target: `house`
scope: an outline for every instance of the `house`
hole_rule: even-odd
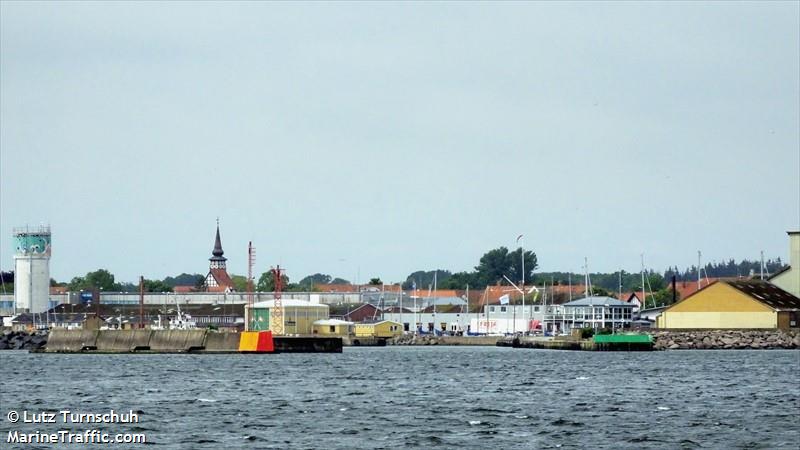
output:
[[[354,323],[337,319],[324,319],[315,321],[312,326],[312,334],[322,336],[350,336],[353,332]]]
[[[769,277],[768,281],[773,284],[797,297],[800,297],[800,231],[789,231],[790,247],[790,264],[785,268]]]
[[[546,330],[557,330],[566,333],[575,328],[610,328],[614,329],[630,327],[633,316],[634,303],[619,300],[615,298],[603,296],[591,296],[560,305],[553,305],[548,308],[545,314],[544,321]]]
[[[797,328],[800,314],[800,298],[768,282],[759,280],[727,280],[714,282],[666,309],[657,317],[657,327],[667,329],[779,329]]]
[[[354,329],[356,337],[365,337],[388,338],[404,334],[400,323],[392,321],[379,321],[381,322],[371,323],[356,324]]]

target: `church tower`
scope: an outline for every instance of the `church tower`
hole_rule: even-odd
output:
[[[226,264],[227,258],[224,257],[224,252],[222,248],[219,227],[219,221],[217,218],[217,224],[215,242],[209,266],[209,272],[207,275],[205,284],[207,292],[230,292],[234,290],[232,281],[226,270]]]

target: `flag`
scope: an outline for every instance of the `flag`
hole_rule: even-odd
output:
[[[519,243],[520,239],[524,236],[521,234],[517,237],[516,242]]]
[[[499,299],[501,305],[507,305],[509,302],[510,298],[508,294],[502,295]]]

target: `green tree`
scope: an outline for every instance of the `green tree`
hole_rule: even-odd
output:
[[[298,282],[298,286],[299,286],[305,289],[310,289],[314,286],[318,285],[329,284],[331,283],[331,276],[326,274],[317,273],[315,274],[306,276]]]
[[[351,282],[345,279],[336,277],[332,280],[331,281],[329,284],[351,284]]]
[[[173,277],[169,276],[164,278],[163,282],[168,285],[172,287],[179,286],[197,286],[198,282],[203,283],[205,279],[204,275],[199,274],[195,274],[181,273],[180,275]]]
[[[273,292],[275,289],[275,278],[273,272],[270,270],[265,272],[260,276],[256,287],[258,292]],[[289,278],[284,272],[281,277],[282,284],[283,290],[288,290],[285,288],[289,286]]]
[[[523,268],[522,270],[523,249],[521,247],[514,251],[509,253],[508,254],[509,261],[508,261],[510,273],[506,275],[516,283],[522,281]],[[533,272],[538,266],[537,256],[531,251],[524,251],[524,278],[526,281],[532,279]]]
[[[368,284],[371,285],[382,285],[383,283],[380,278],[371,278]]]
[[[234,288],[237,292],[247,292],[248,288],[247,283],[247,277],[240,275],[231,275],[231,280],[233,284]]]
[[[439,270],[421,271],[417,271],[410,274],[402,285],[403,289],[411,289],[415,282],[418,289],[426,289],[430,286],[434,286],[434,278],[436,281],[437,286],[444,286],[444,284],[452,274],[449,270],[437,269]]]
[[[120,285],[114,281],[114,275],[105,269],[99,269],[95,271],[87,273],[84,277],[74,277],[68,285],[69,290],[73,291],[84,290],[92,290],[97,289],[105,291],[120,291]]]
[[[508,249],[504,246],[489,251],[480,258],[479,264],[475,268],[483,285],[491,285],[495,284],[499,281],[503,280],[503,275],[511,275],[511,260]]]
[[[160,280],[151,280],[145,279],[143,285],[145,292],[173,292],[173,287],[167,284]],[[135,289],[138,290],[138,287]]]

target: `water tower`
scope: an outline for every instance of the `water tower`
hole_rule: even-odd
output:
[[[49,226],[14,228],[13,230],[15,249],[14,259],[15,263],[14,290],[16,312],[25,312],[38,313],[45,312],[49,306],[49,289],[50,285],[49,262],[51,254],[51,232]]]

